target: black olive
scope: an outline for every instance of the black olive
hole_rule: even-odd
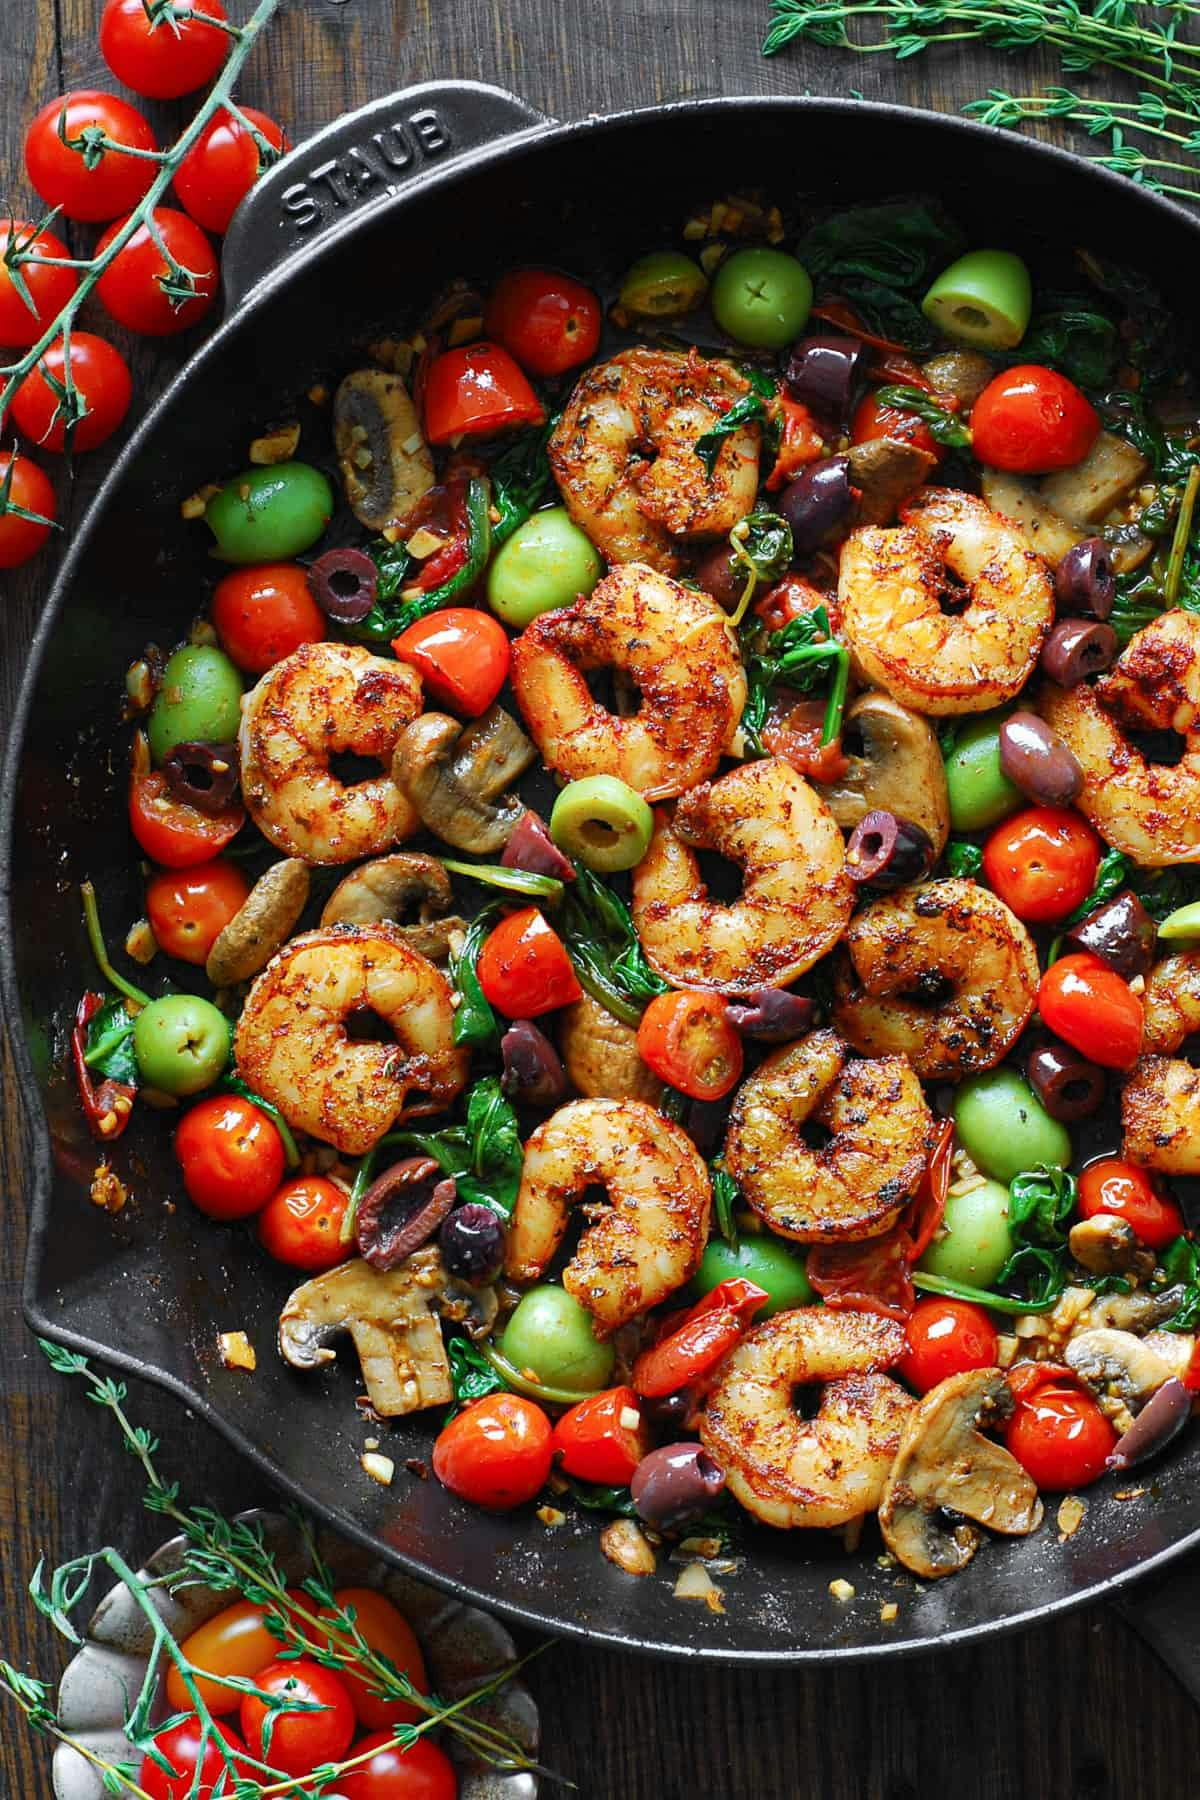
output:
[[[791,350],[783,380],[791,397],[806,406],[820,424],[836,432],[844,428],[848,420],[865,348],[862,341],[853,337],[829,335],[800,340]]]
[[[1026,1069],[1027,1077],[1049,1115],[1060,1122],[1067,1123],[1093,1115],[1103,1102],[1105,1090],[1104,1071],[1069,1046],[1057,1040],[1041,1042],[1030,1056]]]
[[[1063,688],[1072,688],[1088,677],[1107,669],[1116,659],[1119,647],[1115,631],[1106,623],[1081,619],[1066,619],[1054,626],[1042,647],[1041,666],[1052,681]]]
[[[1083,772],[1073,753],[1042,719],[1029,711],[1017,711],[1001,724],[999,734],[999,757],[1002,771],[1027,798],[1045,806],[1063,806],[1075,799],[1083,786]]]
[[[737,561],[732,550],[723,544],[709,551],[696,566],[693,577],[697,585],[728,610],[735,607],[745,587],[748,573],[745,565]]]
[[[1127,980],[1149,973],[1154,959],[1157,939],[1157,926],[1135,894],[1128,890],[1123,890],[1067,931],[1064,938],[1064,950],[1095,954]]]
[[[711,1101],[687,1099],[679,1122],[697,1148],[706,1159],[714,1153],[723,1139],[729,1116],[728,1104],[725,1100]]]
[[[505,1253],[505,1232],[499,1217],[486,1205],[470,1203],[451,1212],[442,1223],[439,1234],[439,1245],[447,1271],[453,1277],[474,1286],[481,1286],[494,1279],[502,1267]]]
[[[850,520],[859,492],[851,483],[849,459],[843,454],[812,464],[784,488],[779,499],[779,510],[791,526],[795,552],[801,556],[815,550],[836,537]]]
[[[1191,1417],[1193,1395],[1179,1378],[1171,1377],[1153,1395],[1115,1445],[1106,1462],[1108,1468],[1119,1472],[1144,1462],[1164,1449],[1183,1429]]]
[[[886,889],[895,888],[921,879],[935,862],[934,846],[925,831],[913,822],[884,810],[871,810],[855,827],[846,847],[846,871],[855,883]]]
[[[307,582],[314,599],[329,618],[341,623],[357,623],[367,616],[375,603],[378,584],[378,570],[370,556],[355,547],[327,550],[311,564],[307,574]]]
[[[631,1496],[640,1517],[655,1530],[669,1530],[682,1525],[706,1512],[724,1488],[725,1474],[699,1443],[676,1443],[652,1451],[640,1462],[630,1482]]]
[[[239,780],[238,748],[236,744],[210,744],[198,742],[185,742],[175,746],[163,763],[163,773],[173,797],[208,815],[216,815],[228,809],[237,795]]]
[[[697,1399],[692,1391],[685,1388],[664,1396],[641,1398],[641,1408],[643,1416],[656,1432],[670,1437],[673,1443],[679,1431],[686,1428],[697,1408]]]
[[[504,867],[519,869],[528,873],[552,877],[566,881],[573,881],[577,878],[573,865],[553,841],[545,825],[536,813],[527,810],[511,832],[500,859]]]
[[[556,1050],[544,1034],[531,1020],[515,1020],[500,1039],[503,1068],[501,1083],[504,1094],[515,1103],[546,1107],[556,1104],[565,1095],[567,1082],[562,1063]]]
[[[373,1182],[361,1199],[355,1216],[355,1242],[360,1255],[373,1267],[385,1271],[395,1267],[430,1238],[453,1207],[457,1194],[453,1178],[443,1177],[439,1164],[430,1157],[409,1157],[394,1164]]]
[[[1060,561],[1055,576],[1055,596],[1059,611],[1067,615],[1107,620],[1112,611],[1116,593],[1116,579],[1110,547],[1099,537],[1092,537],[1074,545]]]
[[[727,1017],[745,1037],[769,1043],[790,1041],[802,1035],[811,1027],[816,1009],[814,999],[781,989],[759,988],[733,997],[727,1002]]]

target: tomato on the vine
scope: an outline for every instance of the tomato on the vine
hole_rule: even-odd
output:
[[[55,267],[41,261],[20,262],[17,272],[33,305],[31,310],[3,258],[13,244],[32,257],[70,259],[70,248],[56,235],[27,221],[11,219],[0,222],[0,344],[26,348],[37,341],[69,302],[78,285],[78,274],[73,268]]]
[[[429,1684],[423,1654],[411,1625],[387,1597],[370,1588],[347,1588],[334,1591],[335,1606],[355,1613],[355,1627],[370,1649],[386,1657],[398,1673],[406,1677],[418,1693],[427,1693]],[[371,1731],[417,1721],[421,1710],[409,1701],[384,1698],[371,1680],[347,1668],[341,1671],[360,1725]],[[328,1609],[322,1609],[321,1616],[328,1616]]]
[[[219,267],[214,250],[200,227],[187,214],[171,208],[156,207],[153,216],[155,231],[166,251],[187,274],[186,278],[173,276],[170,262],[147,224],[142,224],[120,250],[97,282],[96,294],[112,316],[130,331],[152,336],[168,336],[188,328],[205,315],[216,296]],[[95,254],[101,257],[128,220],[117,221],[100,237]]]
[[[44,544],[51,531],[56,514],[56,502],[53,487],[42,469],[27,457],[0,451],[0,569],[18,567],[31,559]],[[35,515],[23,518],[22,513]]]
[[[896,1370],[922,1395],[950,1376],[971,1370],[994,1366],[997,1352],[997,1331],[981,1307],[954,1299],[930,1298],[918,1301],[906,1326],[908,1348]]]
[[[174,1147],[182,1171],[185,1189],[196,1206],[210,1218],[225,1220],[243,1218],[261,1210],[278,1188],[286,1166],[283,1144],[275,1124],[258,1106],[238,1095],[211,1095],[190,1108],[176,1129]]]
[[[495,286],[485,310],[485,327],[489,335],[513,354],[526,370],[537,376],[557,376],[591,359],[598,346],[602,321],[599,303],[593,291],[570,277],[542,269],[520,269],[505,274]]]
[[[233,1775],[229,1773],[220,1750],[210,1738],[201,1755],[201,1726],[197,1715],[191,1714],[175,1726],[157,1733],[154,1739],[155,1747],[166,1756],[175,1773],[169,1776],[149,1753],[144,1754],[138,1779],[139,1785],[152,1800],[223,1800],[234,1794],[237,1779],[251,1779],[253,1772],[248,1765]],[[233,1752],[248,1756],[246,1743],[220,1719],[213,1721],[216,1731]],[[198,1784],[196,1780],[197,1763],[201,1769]]]
[[[100,447],[124,422],[132,396],[132,380],[127,362],[117,348],[91,332],[73,331],[70,340],[70,376],[83,410],[71,434],[71,449],[84,451]],[[65,385],[67,361],[60,338],[46,351],[34,369],[23,379],[12,400],[11,414],[18,427],[32,441],[46,449],[61,453],[67,446],[66,420],[60,407],[59,388]]]
[[[1117,1432],[1091,1397],[1076,1386],[1051,1382],[1018,1399],[1004,1435],[1007,1448],[1041,1489],[1053,1492],[1089,1485],[1104,1473],[1108,1456],[1117,1442]]]
[[[50,101],[35,115],[25,138],[25,166],[30,183],[48,207],[59,207],[67,218],[96,224],[133,211],[151,186],[160,165],[151,157],[104,149],[93,168],[86,167],[83,149],[71,145],[99,143],[101,135],[133,151],[156,152],[158,145],[149,123],[139,111],[124,100],[95,89],[80,89]]]
[[[339,1675],[313,1660],[301,1657],[293,1661],[274,1662],[255,1676],[254,1685],[263,1692],[290,1701],[300,1701],[321,1707],[321,1711],[295,1712],[275,1711],[268,1741],[264,1737],[264,1723],[269,1716],[266,1702],[249,1693],[242,1700],[240,1718],[244,1738],[252,1753],[287,1775],[304,1776],[323,1763],[339,1763],[347,1752],[355,1731],[355,1716],[349,1693]]]
[[[228,18],[219,0],[174,0],[168,22],[155,25],[143,0],[107,0],[99,25],[99,45],[103,58],[114,75],[134,92],[146,98],[173,100],[210,82],[224,63],[232,46],[232,36],[220,27],[197,22],[205,15],[223,23]]]
[[[742,1040],[721,997],[708,992],[675,991],[653,997],[646,1008],[637,1031],[637,1050],[643,1061],[667,1083],[690,1097],[704,1101],[718,1100],[736,1085],[743,1068]]]
[[[1141,1050],[1144,1023],[1143,1004],[1124,979],[1096,956],[1082,953],[1063,956],[1048,969],[1040,982],[1037,1006],[1045,1025],[1089,1060],[1107,1068],[1128,1069],[1134,1064]]]
[[[942,451],[927,425],[915,414],[881,401],[875,392],[869,392],[860,402],[854,413],[851,426],[851,441],[855,445],[879,439],[887,439],[907,443],[940,460]]]
[[[146,893],[147,915],[157,943],[169,956],[202,967],[217,937],[244,904],[251,886],[235,863],[215,860],[177,872],[161,871],[149,881]]]
[[[382,1731],[364,1739],[356,1748],[356,1756],[371,1752],[369,1761],[338,1779],[337,1785],[345,1800],[456,1800],[458,1785],[453,1765],[442,1751],[426,1737],[417,1738],[408,1748],[402,1749],[393,1742],[393,1732]]]
[[[312,1271],[327,1270],[348,1259],[354,1246],[342,1242],[341,1231],[348,1204],[348,1193],[329,1178],[312,1175],[287,1180],[272,1194],[258,1217],[259,1240],[271,1256],[286,1265]]]
[[[391,642],[395,656],[418,670],[425,687],[435,700],[473,718],[481,715],[493,704],[507,677],[510,659],[509,641],[501,623],[490,614],[468,607],[447,607],[417,621]]]
[[[217,814],[205,813],[172,795],[162,769],[132,775],[129,804],[131,832],[150,860],[170,869],[189,868],[213,858],[231,842],[246,820],[241,802],[234,802]]]
[[[432,1462],[437,1479],[458,1496],[488,1510],[506,1510],[531,1500],[544,1484],[550,1472],[552,1457],[552,1429],[548,1417],[534,1402],[514,1393],[496,1392],[473,1402],[443,1427],[433,1447]]]
[[[484,942],[477,963],[477,975],[484,994],[490,1003],[510,1018],[533,1018],[580,999],[582,991],[564,944],[535,906],[521,909],[500,921]]]
[[[1161,1250],[1187,1231],[1187,1223],[1180,1209],[1170,1197],[1157,1191],[1153,1179],[1145,1169],[1117,1158],[1105,1158],[1086,1167],[1079,1178],[1078,1211],[1086,1219],[1102,1214],[1117,1217],[1128,1224],[1141,1242],[1156,1250]]]
[[[578,1479],[605,1485],[626,1486],[651,1445],[649,1427],[644,1419],[639,1399],[630,1386],[623,1385],[597,1393],[576,1404],[560,1417],[554,1429],[553,1446],[565,1473]]]
[[[484,341],[442,352],[429,364],[424,389],[424,417],[426,437],[431,444],[443,444],[468,436],[486,436],[518,425],[543,423],[545,415],[543,407],[516,361],[505,347]]]
[[[181,163],[174,177],[174,189],[186,212],[204,229],[221,235],[226,231],[235,210],[261,173],[262,155],[258,142],[242,120],[223,109],[207,125]],[[253,107],[241,106],[240,111],[275,150],[282,152],[288,147],[285,132],[275,121]]]
[[[983,872],[990,886],[1021,920],[1030,923],[1054,923],[1062,920],[1086,899],[1094,884],[1102,847],[1096,832],[1076,811],[1066,808],[1039,806],[1021,811],[996,826],[983,849]]]
[[[271,563],[237,568],[222,578],[213,593],[209,617],[227,654],[245,673],[262,674],[305,644],[322,641],[327,635],[326,617],[311,594],[305,569],[295,563]]]
[[[970,418],[974,453],[984,465],[1017,473],[1040,474],[1075,465],[1087,455],[1101,428],[1098,415],[1079,388],[1060,372],[1037,365],[1018,365],[995,376],[974,403]]]

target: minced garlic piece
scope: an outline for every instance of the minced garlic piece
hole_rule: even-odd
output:
[[[220,491],[219,484],[207,483],[180,503],[180,515],[185,520],[201,519],[205,514],[208,502]]]
[[[656,1560],[652,1549],[639,1526],[632,1519],[620,1518],[613,1521],[602,1530],[600,1537],[600,1547],[606,1558],[629,1575],[639,1576],[652,1574],[656,1567]]]
[[[700,1561],[689,1562],[681,1571],[675,1584],[674,1593],[675,1598],[703,1600],[712,1612],[724,1614],[723,1602],[723,1591],[712,1580],[708,1571]]]
[[[448,541],[445,536],[427,527],[421,527],[409,538],[407,546],[410,554],[416,559],[424,559],[445,547]]]
[[[1057,1521],[1059,1532],[1059,1543],[1063,1542],[1077,1532],[1083,1521],[1087,1510],[1087,1503],[1080,1496],[1068,1495],[1061,1501],[1057,1511]]]
[[[157,953],[158,945],[152,928],[146,918],[138,919],[130,928],[125,939],[125,949],[130,958],[143,966],[149,964]]]
[[[239,1330],[218,1334],[218,1349],[225,1368],[254,1372],[257,1366],[256,1353],[245,1332]]]
[[[829,1583],[829,1592],[832,1597],[843,1603],[852,1600],[856,1594],[856,1590],[849,1582],[842,1578],[837,1578]]]
[[[123,1183],[106,1161],[101,1161],[94,1170],[90,1190],[90,1197],[94,1205],[114,1215],[122,1211],[127,1202],[128,1192]]]
[[[894,1623],[898,1616],[899,1608],[894,1601],[881,1605],[880,1612],[880,1622],[884,1624]]]
[[[361,1465],[365,1473],[381,1485],[387,1486],[392,1484],[396,1465],[392,1459],[378,1452],[368,1451],[361,1458]]]
[[[289,461],[294,455],[300,441],[301,429],[299,422],[290,422],[256,438],[250,443],[249,458],[252,465],[270,466]]]
[[[566,1515],[562,1510],[545,1504],[537,1510],[536,1517],[549,1529],[555,1529],[566,1522]]]

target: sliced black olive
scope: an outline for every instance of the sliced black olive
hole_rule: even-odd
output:
[[[886,889],[898,887],[921,879],[934,864],[936,853],[931,840],[921,827],[889,811],[872,810],[856,825],[847,844],[846,871],[855,883]]]
[[[1075,799],[1083,786],[1083,771],[1073,753],[1042,719],[1032,712],[1018,711],[1002,722],[999,733],[999,750],[1001,770],[1029,799],[1047,806],[1063,806]]]
[[[865,348],[862,341],[852,337],[830,335],[803,339],[792,348],[783,379],[791,397],[806,406],[820,424],[835,431],[843,429],[848,420]]]
[[[1182,1430],[1191,1416],[1193,1396],[1179,1379],[1171,1377],[1157,1390],[1138,1415],[1133,1424],[1120,1438],[1107,1459],[1107,1467],[1121,1472],[1145,1461],[1165,1448]]]
[[[1052,681],[1063,688],[1072,688],[1088,677],[1106,670],[1116,659],[1119,648],[1117,637],[1111,626],[1103,622],[1080,619],[1066,619],[1057,624],[1046,639],[1041,652],[1041,666]]]
[[[1026,1069],[1027,1077],[1049,1115],[1060,1122],[1067,1123],[1093,1115],[1103,1102],[1105,1091],[1104,1071],[1068,1045],[1057,1040],[1049,1040],[1038,1045],[1029,1058]]]
[[[357,548],[345,547],[326,551],[311,564],[307,576],[307,582],[314,599],[329,618],[341,623],[357,623],[370,612],[375,602],[378,583],[378,570],[370,556]]]
[[[845,455],[839,455],[813,464],[784,488],[779,498],[779,510],[791,526],[795,552],[800,556],[816,550],[836,537],[848,523],[858,497],[858,491],[851,482],[849,461]]]
[[[1098,956],[1127,980],[1148,973],[1154,960],[1157,938],[1157,926],[1135,894],[1123,889],[1109,901],[1089,914],[1064,935],[1064,949],[1073,952],[1085,952]]]
[[[235,743],[217,744],[186,742],[175,746],[163,763],[163,773],[173,797],[208,815],[216,815],[226,810],[236,797],[239,783],[238,747]]]
[[[516,1103],[544,1107],[556,1104],[566,1093],[567,1079],[558,1053],[542,1031],[531,1020],[517,1020],[511,1024],[501,1039],[503,1067],[501,1085],[506,1096]]]
[[[1055,596],[1059,611],[1069,616],[1084,616],[1098,620],[1107,620],[1112,611],[1116,593],[1116,580],[1111,551],[1102,538],[1092,537],[1074,545],[1059,562],[1055,576]]]
[[[815,1015],[815,1002],[812,998],[784,990],[765,987],[739,994],[727,1002],[727,1017],[744,1036],[767,1043],[790,1041],[801,1036],[810,1029]]]
[[[395,1267],[432,1236],[456,1202],[456,1185],[452,1177],[443,1177],[439,1164],[430,1157],[411,1157],[399,1161],[377,1178],[360,1200],[355,1218],[355,1242],[360,1255],[374,1268],[386,1271]]]

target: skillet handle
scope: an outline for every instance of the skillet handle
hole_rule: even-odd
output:
[[[1173,1562],[1165,1573],[1126,1586],[1112,1603],[1119,1616],[1153,1649],[1193,1700],[1200,1705],[1200,1557],[1194,1556]]]
[[[398,90],[330,123],[280,160],[263,175],[236,212],[225,238],[222,261],[227,316],[301,253],[351,215],[371,210],[403,189],[414,188],[443,166],[503,139],[533,134],[552,121],[506,89],[475,82],[435,81]]]

